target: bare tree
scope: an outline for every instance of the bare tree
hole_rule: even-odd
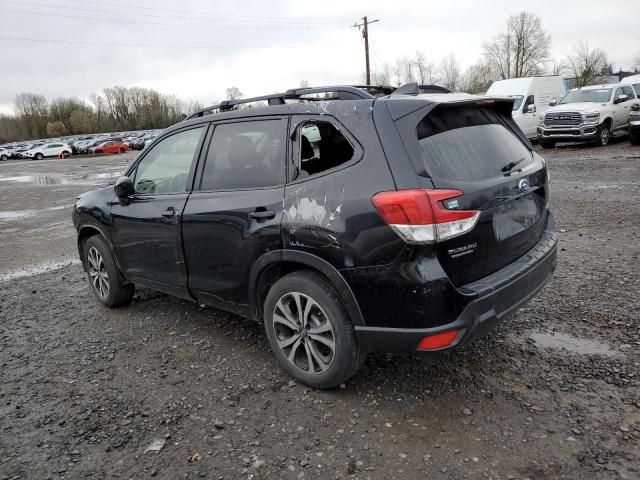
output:
[[[568,73],[566,62],[564,60],[556,58],[554,58],[549,61],[550,66],[550,70],[553,75],[562,75]]]
[[[388,63],[384,62],[381,69],[377,71],[374,71],[372,77],[372,81],[374,85],[391,85],[391,69]]]
[[[428,60],[423,52],[417,51],[415,54],[413,61],[417,71],[417,78],[418,82],[422,85],[427,84],[434,84],[438,82],[436,74],[436,66],[432,61]]]
[[[573,79],[575,86],[579,87],[597,83],[600,77],[607,73],[609,66],[607,56],[602,50],[596,49],[590,49],[588,43],[582,42],[573,48],[573,53],[567,56],[567,69],[568,73]]]
[[[459,63],[453,52],[441,61],[440,68],[440,75],[442,79],[442,85],[452,91],[457,91],[460,85],[461,75]]]
[[[46,133],[48,137],[59,137],[64,135],[67,131],[65,125],[62,121],[58,120],[53,122],[48,122],[46,128]]]
[[[238,87],[231,87],[226,89],[226,99],[229,100],[235,100],[243,98],[243,94]]]
[[[396,86],[400,86],[402,82],[402,79],[404,70],[404,66],[401,59],[397,59],[394,65],[393,70],[393,75]]]
[[[15,109],[19,118],[24,125],[29,133],[30,138],[43,138],[46,134],[46,127],[48,120],[48,104],[46,98],[42,95],[30,93],[19,93],[15,99]]]
[[[400,59],[402,65],[403,75],[403,83],[411,83],[416,81],[413,70],[413,61],[408,57],[405,56]]]
[[[196,100],[192,100],[187,102],[183,105],[183,113],[189,115],[198,111],[202,110],[205,106],[200,102]]]
[[[524,77],[534,75],[541,71],[543,63],[548,58],[551,41],[551,37],[542,27],[541,19],[537,15],[527,12],[522,12],[509,16],[506,23],[506,31],[494,36],[492,40],[483,44],[483,53],[487,62],[492,65],[503,79]]]
[[[462,88],[465,92],[472,93],[485,93],[496,78],[496,76],[492,66],[487,63],[478,63],[468,67],[463,76],[462,81]]]

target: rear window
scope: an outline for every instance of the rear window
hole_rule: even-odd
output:
[[[532,162],[531,151],[510,129],[501,115],[489,108],[463,107],[437,110],[426,116],[417,126],[417,134],[425,169],[432,178],[456,181],[478,181],[502,176],[507,165],[518,162],[518,169]]]

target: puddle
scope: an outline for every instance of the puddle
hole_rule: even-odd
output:
[[[77,259],[65,258],[65,259],[54,260],[28,266],[22,269],[15,270],[4,273],[0,273],[0,282],[4,282],[21,278],[33,276],[51,271],[58,270],[70,265],[79,265],[81,260]]]
[[[536,345],[543,348],[563,349],[573,353],[587,355],[595,355],[614,356],[620,354],[604,343],[593,340],[575,337],[564,333],[557,332],[552,334],[544,333],[532,333],[529,338],[535,341]]]
[[[608,185],[603,184],[599,185],[591,185],[587,184],[580,187],[583,190],[590,191],[605,190],[612,189],[616,189],[620,188],[618,184]]]
[[[0,211],[0,221],[4,221],[19,220],[32,217],[44,212],[51,211],[70,209],[74,206],[70,204],[68,205],[62,205],[39,210],[8,211]]]
[[[5,220],[17,220],[33,216],[35,211],[26,210],[24,211],[4,211],[0,212],[0,221]]]
[[[0,177],[0,182],[6,182],[29,183],[40,185],[65,185],[69,184],[92,185],[97,185],[106,184],[117,179],[122,174],[119,170],[114,172],[91,174],[72,174],[50,175],[27,175],[8,177]]]

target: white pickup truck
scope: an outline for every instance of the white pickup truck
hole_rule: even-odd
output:
[[[604,146],[608,144],[611,137],[628,132],[630,124],[629,117],[632,106],[640,103],[633,88],[629,85],[613,84],[589,86],[571,90],[555,105],[551,106],[544,114],[539,116],[537,132],[540,145],[544,148],[552,148],[556,142],[590,142]]]

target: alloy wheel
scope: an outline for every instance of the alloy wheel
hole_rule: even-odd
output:
[[[325,313],[318,303],[306,294],[295,292],[291,292],[282,296],[275,305],[273,315],[273,326],[277,345],[290,363],[307,374],[317,375],[323,373],[332,365],[335,355],[335,338],[332,325]]]
[[[110,288],[109,283],[109,278],[103,258],[97,248],[91,247],[88,252],[87,258],[88,262],[88,268],[91,282],[96,293],[101,299],[105,299],[108,297]]]
[[[601,130],[600,137],[601,145],[603,146],[607,146],[609,142],[610,137],[610,133],[609,128],[605,127]]]

